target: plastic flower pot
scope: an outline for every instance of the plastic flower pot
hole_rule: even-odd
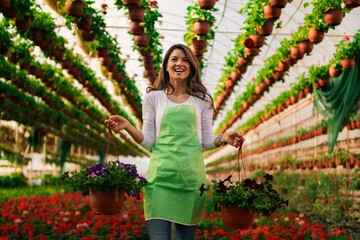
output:
[[[225,226],[226,227],[230,229],[238,229],[243,230],[248,229],[252,226],[254,219],[254,217],[255,213],[250,213],[248,209],[247,208],[239,207],[232,207],[228,208],[223,205],[222,204],[221,209],[222,220]]]
[[[137,6],[140,2],[140,0],[124,0],[124,4],[127,6]]]
[[[132,21],[130,23],[130,30],[131,34],[136,35],[140,35],[144,33],[144,29],[141,25],[140,27],[140,22],[136,22]]]
[[[274,22],[270,20],[266,20],[260,28],[258,25],[257,29],[257,33],[260,35],[267,36],[271,35],[273,28]]]
[[[341,70],[337,70],[337,69],[333,67],[329,67],[329,73],[330,77],[338,77],[340,75],[342,71]]]
[[[214,6],[216,2],[216,0],[198,0],[198,3],[200,8],[205,10],[209,10],[213,9]]]
[[[340,9],[330,9],[324,13],[325,19],[326,24],[330,26],[335,26],[339,25],[342,21],[343,17],[343,11]]]
[[[92,24],[92,17],[88,16],[89,17],[82,17],[78,23],[77,24],[78,28],[81,30],[89,30],[91,28]]]
[[[258,48],[263,46],[265,42],[265,36],[261,35],[251,35],[249,36],[254,42],[254,47],[257,47]]]
[[[116,190],[112,190],[108,192],[102,191],[98,191],[94,189],[90,188],[89,191],[90,202],[90,206],[95,214],[115,215],[119,213],[123,205],[125,192],[123,189],[118,189],[118,198],[116,198]]]
[[[281,8],[276,8],[269,5],[265,5],[267,6],[264,6],[264,14],[266,19],[275,21],[276,20],[280,18],[281,12]]]
[[[79,0],[77,0],[70,3],[69,1],[66,1],[65,4],[66,13],[71,16],[81,16],[82,12],[83,12],[84,2]]]
[[[10,4],[10,0],[0,0],[0,8],[7,8]]]
[[[302,59],[304,55],[304,53],[300,52],[300,51],[299,47],[297,47],[293,46],[292,48],[291,46],[291,57],[294,59],[298,59],[296,60],[301,59]]]
[[[318,82],[321,88],[322,87],[328,85],[329,85],[330,81],[330,79],[325,77],[323,78],[318,79]]]
[[[280,8],[284,8],[286,6],[287,2],[286,0],[270,0],[269,3],[269,4],[271,7]]]
[[[280,62],[282,61],[278,62],[278,67],[279,71],[288,71],[290,66],[289,65],[288,63],[284,62]]]
[[[309,41],[313,43],[318,43],[322,41],[324,37],[324,31],[322,30],[313,29],[309,29],[308,38],[309,36]]]
[[[299,42],[298,47],[299,45],[299,49],[301,53],[310,53],[313,49],[313,43],[308,40],[304,41]]]
[[[209,33],[211,25],[210,22],[206,21],[198,21],[194,23],[194,30],[195,34],[201,36],[205,36]]]
[[[145,14],[145,8],[143,7],[129,7],[129,17],[131,21],[140,22],[142,22],[144,18]]]
[[[199,40],[195,38],[193,39],[192,40],[192,46],[196,49],[204,49],[206,46],[207,40],[205,39],[199,39]]]
[[[24,30],[25,31],[30,29],[31,22],[31,18],[30,17],[28,18],[23,20],[17,19],[15,20],[15,24],[17,28],[17,29],[22,30]]]
[[[346,7],[349,8],[355,8],[360,6],[360,0],[345,0],[343,1]]]
[[[352,69],[355,65],[355,58],[343,58],[345,59],[341,59],[341,64],[344,69]]]
[[[16,6],[12,6],[12,7],[3,8],[2,11],[4,17],[9,18],[16,18],[17,13],[17,9]]]

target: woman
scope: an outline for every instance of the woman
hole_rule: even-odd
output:
[[[240,132],[234,131],[227,132],[218,136],[214,136],[212,129],[213,101],[201,81],[199,64],[189,47],[178,44],[171,47],[165,55],[160,73],[153,87],[149,88],[143,103],[143,130],[139,131],[124,118],[118,115],[112,116],[106,122],[107,126],[115,132],[125,129],[137,143],[149,150],[153,149],[150,160],[149,168],[146,177],[148,183],[144,190],[144,209],[146,222],[150,239],[163,240],[170,240],[171,230],[171,222],[175,223],[175,239],[194,239],[196,234],[197,226],[201,221],[205,207],[205,195],[200,196],[200,186],[206,182],[206,177],[202,149],[208,150],[228,144],[238,148],[244,140]]]

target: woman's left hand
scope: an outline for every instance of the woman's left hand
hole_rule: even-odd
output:
[[[224,133],[222,137],[221,141],[233,146],[237,148],[240,147],[245,140],[241,133],[238,131],[231,131]]]

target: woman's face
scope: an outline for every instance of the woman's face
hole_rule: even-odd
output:
[[[170,78],[170,81],[187,81],[188,77],[189,77],[191,68],[190,65],[190,61],[185,54],[184,50],[179,49],[175,49],[171,54],[169,58],[167,63],[166,70],[169,74]]]

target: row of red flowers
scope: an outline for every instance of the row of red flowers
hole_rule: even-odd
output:
[[[90,239],[148,239],[142,207],[142,200],[138,200],[131,198],[127,198],[126,203],[120,214],[116,216],[94,215],[88,204],[88,198],[82,197],[80,193],[71,193],[58,194],[48,197],[24,197],[17,199],[10,200],[5,204],[0,204],[1,219],[0,220],[0,240],[11,239],[79,239],[83,240]],[[273,215],[267,218],[258,215],[252,229],[240,231],[226,230],[221,222],[221,218],[218,213],[212,213],[206,212],[197,232],[197,239],[314,239],[352,239],[348,236],[346,236],[344,230],[338,229],[328,229],[326,226],[307,220],[303,213],[299,215],[292,213],[285,215],[282,213]]]

